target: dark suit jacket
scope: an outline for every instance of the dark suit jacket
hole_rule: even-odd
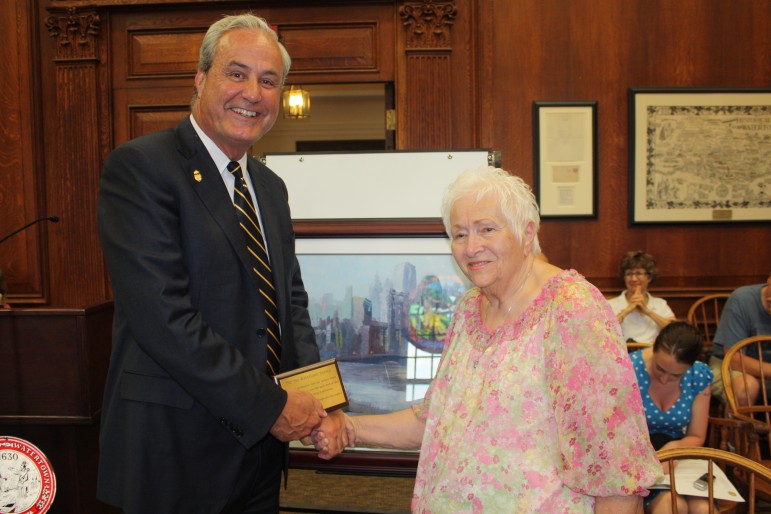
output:
[[[266,333],[259,294],[247,265],[246,249],[232,203],[222,178],[188,118],[174,128],[139,138],[122,145],[109,156],[104,167],[98,204],[99,232],[113,288],[115,304],[112,357],[103,402],[98,497],[129,512],[176,513],[217,513],[228,499],[245,453],[264,438],[284,407],[286,395],[265,372]],[[283,342],[281,366],[282,371],[319,361],[318,351],[307,311],[307,299],[294,249],[294,237],[284,181],[266,167],[250,157],[248,168],[262,215],[275,280]]]

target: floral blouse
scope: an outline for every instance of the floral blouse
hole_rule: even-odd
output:
[[[592,513],[595,496],[647,495],[646,487],[655,482],[661,468],[649,440],[636,378],[615,316],[601,293],[576,272],[570,269],[552,277],[518,320],[491,330],[483,325],[480,312],[482,293],[477,287],[469,290],[459,302],[448,331],[441,364],[424,402],[414,410],[426,423],[412,504],[412,512]]]

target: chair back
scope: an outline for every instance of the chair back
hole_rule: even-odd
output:
[[[771,377],[771,372],[766,370],[764,364],[771,364],[771,359],[767,359],[763,353],[763,349],[768,349],[771,355],[771,335],[762,335],[743,339],[735,344],[730,348],[726,349],[722,365],[722,374],[729,414],[740,419],[758,417],[753,415],[766,413],[763,420],[771,426],[771,409],[769,409],[769,396],[762,384]],[[757,400],[753,403],[748,393],[748,374],[756,377],[761,385]],[[737,391],[731,379],[732,372],[742,372],[741,379],[745,387],[743,392]]]
[[[708,356],[711,352],[712,345],[712,341],[720,319],[720,315],[725,304],[731,293],[717,293],[707,295],[700,298],[693,303],[690,308],[687,315],[687,321],[698,328],[702,334],[704,339],[704,354]]]
[[[728,451],[750,458],[755,461],[760,462],[757,443],[758,436],[754,425],[744,420],[732,418],[717,417],[709,416],[707,440],[705,442],[706,447]]]
[[[709,514],[718,512],[714,500],[713,468],[719,467],[723,470],[729,479],[736,485],[735,478],[741,478],[740,483],[745,485],[742,489],[747,508],[746,513],[755,514],[756,510],[756,493],[760,486],[771,487],[771,469],[741,455],[713,448],[677,448],[657,451],[657,455],[662,463],[688,459],[699,459],[707,461],[708,474],[707,487],[709,502]],[[674,492],[676,487],[675,466],[669,465],[670,491]],[[678,514],[678,508],[675,494],[671,494],[672,512]]]
[[[766,370],[764,364],[771,364],[771,360],[765,357],[763,352],[766,348],[771,354],[771,334],[746,338],[738,342],[730,348],[726,349],[721,370],[726,399],[728,415],[732,417],[752,423],[760,434],[767,435],[771,429],[771,404],[769,400],[769,394],[764,385],[771,376],[771,372]],[[760,384],[757,399],[753,402],[748,392],[749,375],[756,376]],[[743,387],[736,387],[732,378],[733,372],[740,372],[738,379]],[[767,437],[760,438],[768,445],[771,453],[771,439]]]

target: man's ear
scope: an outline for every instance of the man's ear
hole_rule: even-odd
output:
[[[200,96],[201,92],[206,80],[206,72],[199,69],[196,73],[194,82],[196,91],[196,96]]]

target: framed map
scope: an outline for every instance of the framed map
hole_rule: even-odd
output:
[[[629,210],[630,224],[701,222],[754,222],[771,220],[771,89],[750,88],[732,89],[685,89],[637,88],[630,90],[630,165]]]

